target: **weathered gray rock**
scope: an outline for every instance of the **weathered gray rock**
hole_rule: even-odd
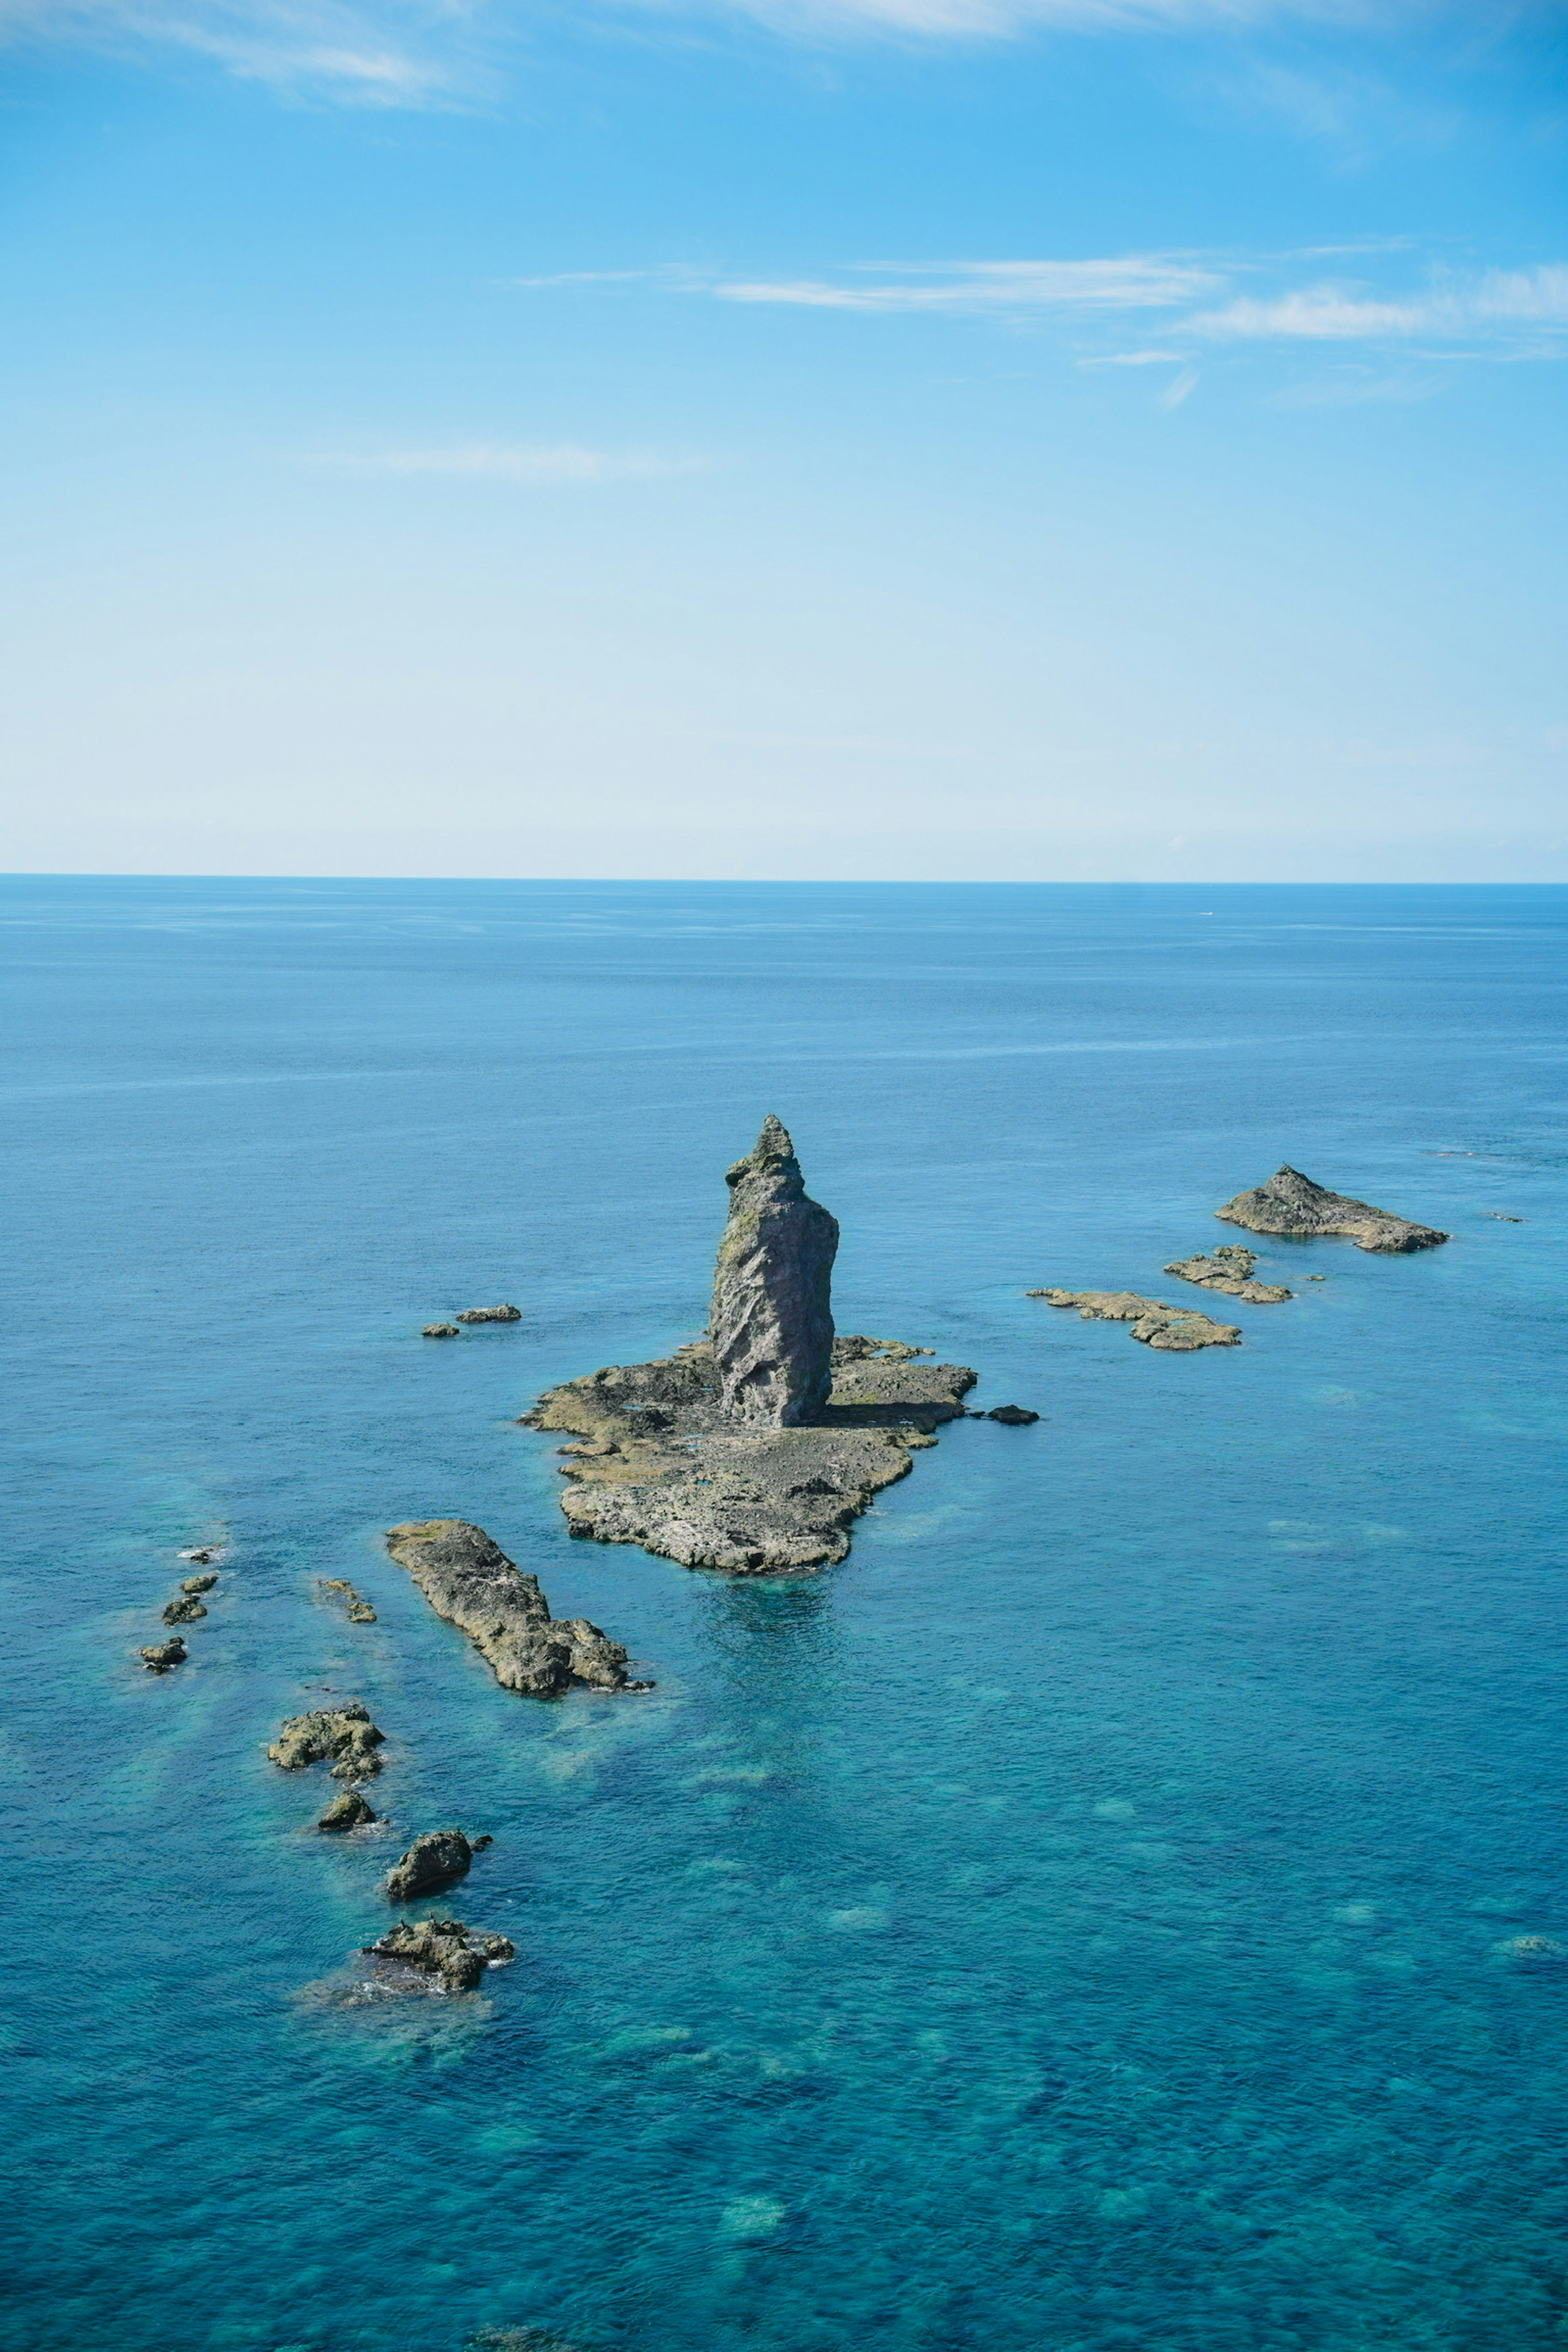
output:
[[[187,1653],[183,1639],[176,1636],[166,1643],[142,1648],[140,1654],[147,1670],[155,1674],[163,1674],[186,1662]]]
[[[1220,1245],[1210,1255],[1199,1255],[1166,1265],[1163,1271],[1190,1282],[1251,1303],[1282,1303],[1294,1295],[1285,1286],[1261,1283],[1254,1279],[1255,1255],[1240,1245]]]
[[[202,1619],[208,1613],[203,1601],[194,1593],[184,1592],[166,1604],[162,1612],[163,1622],[167,1625],[172,1626]]]
[[[456,1319],[460,1324],[511,1323],[521,1319],[521,1310],[514,1305],[504,1303],[493,1307],[466,1310],[458,1314]]]
[[[393,1527],[385,1536],[390,1555],[406,1569],[438,1614],[470,1636],[504,1687],[531,1696],[554,1696],[576,1685],[597,1689],[641,1691],[654,1685],[627,1680],[627,1652],[585,1619],[553,1620],[536,1578],[520,1571],[483,1529],[456,1518]]]
[[[457,1323],[440,1322],[423,1327],[422,1336],[433,1339],[447,1339],[460,1336]]]
[[[377,1817],[357,1787],[342,1790],[330,1803],[317,1823],[318,1830],[326,1832],[343,1832],[359,1826],[374,1822]]]
[[[489,1964],[511,1959],[515,1948],[505,1936],[469,1930],[460,1919],[433,1918],[419,1922],[401,1921],[374,1942],[361,1948],[367,1954],[393,1959],[440,1978],[450,1990],[468,1990],[479,1985]]]
[[[467,1838],[459,1830],[450,1829],[424,1834],[416,1838],[388,1875],[385,1891],[390,1901],[406,1901],[449,1885],[466,1874],[471,1864],[472,1850]]]
[[[375,1611],[359,1596],[350,1581],[341,1579],[324,1578],[319,1580],[322,1592],[343,1607],[352,1622],[377,1622]]]
[[[563,1448],[569,1488],[561,1500],[573,1534],[602,1541],[633,1543],[687,1566],[742,1575],[814,1569],[844,1559],[849,1548],[848,1527],[882,1488],[910,1472],[912,1452],[931,1444],[936,1425],[961,1416],[976,1375],[968,1367],[916,1361],[913,1349],[866,1340],[853,1343],[816,1424],[775,1428],[731,1422],[722,1412],[712,1350],[699,1341],[649,1364],[607,1368],[550,1391],[523,1420],[528,1427],[573,1432],[585,1442]],[[888,1349],[881,1358],[860,1354],[860,1347]]]
[[[766,1427],[790,1427],[812,1421],[826,1403],[832,1385],[831,1272],[838,1241],[838,1223],[825,1208],[808,1199],[790,1137],[776,1118],[769,1114],[752,1152],[726,1171],[731,1203],[717,1258],[709,1329],[722,1413],[730,1420]]]
[[[216,1572],[208,1572],[183,1580],[181,1586],[182,1593],[198,1595],[212,1590],[219,1580]]]
[[[1240,1328],[1219,1323],[1202,1314],[1128,1292],[1073,1291],[1047,1288],[1029,1291],[1028,1297],[1044,1298],[1055,1307],[1078,1309],[1082,1319],[1122,1321],[1130,1324],[1132,1337],[1158,1350],[1185,1352],[1209,1346],[1228,1346],[1241,1343]]]
[[[1255,1231],[1296,1238],[1339,1234],[1352,1238],[1359,1249],[1383,1254],[1407,1253],[1436,1245],[1452,1237],[1448,1234],[1392,1214],[1365,1202],[1328,1191],[1285,1164],[1262,1185],[1236,1196],[1215,1212],[1218,1218]]]
[[[351,1781],[374,1777],[382,1770],[382,1760],[376,1752],[385,1737],[371,1720],[363,1702],[350,1699],[335,1709],[312,1710],[285,1721],[276,1740],[267,1748],[268,1759],[282,1769],[294,1770],[318,1761],[332,1759],[332,1778]]]

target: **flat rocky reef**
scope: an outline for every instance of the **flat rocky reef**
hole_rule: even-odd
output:
[[[1448,1234],[1398,1216],[1361,1201],[1329,1191],[1285,1164],[1260,1186],[1237,1194],[1215,1212],[1217,1218],[1254,1231],[1292,1238],[1340,1235],[1351,1238],[1361,1250],[1382,1254],[1405,1254],[1435,1246],[1452,1238]]]
[[[1082,1319],[1128,1322],[1131,1337],[1158,1350],[1186,1352],[1210,1346],[1239,1345],[1242,1336],[1239,1327],[1220,1323],[1196,1310],[1175,1307],[1130,1292],[1079,1291],[1046,1288],[1029,1291],[1026,1296],[1044,1299],[1056,1308],[1077,1308]]]
[[[1189,1282],[1235,1297],[1246,1303],[1283,1303],[1294,1296],[1286,1286],[1258,1282],[1254,1277],[1255,1255],[1242,1245],[1219,1245],[1211,1255],[1201,1254],[1165,1265],[1163,1271]]]
[[[936,1426],[960,1416],[977,1375],[968,1367],[935,1363],[927,1351],[863,1335],[843,1335],[831,1341],[831,1387],[809,1418],[783,1426],[726,1414],[715,1354],[708,1341],[692,1342],[664,1360],[601,1370],[548,1391],[521,1422],[533,1429],[570,1433],[583,1442],[562,1449],[568,1486],[561,1501],[573,1535],[605,1542],[632,1543],[686,1566],[743,1575],[816,1569],[847,1557],[850,1525],[880,1490],[909,1473],[914,1450],[933,1444]]]

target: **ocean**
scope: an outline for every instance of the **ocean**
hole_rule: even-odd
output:
[[[1563,1356],[1568,890],[1542,888],[539,884],[12,878],[0,885],[9,1178],[5,1553],[4,2352],[1504,2352],[1568,2343]],[[816,1575],[739,1581],[566,1537],[553,1440],[516,1425],[542,1387],[697,1335],[732,1161],[771,1109],[791,1129],[811,1192],[839,1217],[838,1327],[927,1346],[979,1371],[973,1402],[1038,1410],[1034,1427],[959,1422],[857,1523],[848,1560]],[[479,1522],[567,1613],[625,1641],[656,1690],[539,1702],[510,1695],[384,1552],[387,1526],[441,1514]],[[495,1839],[446,1908],[517,1945],[475,1995],[356,2002],[386,1869],[414,1832],[455,1823]],[[1240,1235],[1212,1211],[1281,1163],[1454,1235],[1409,1258],[1258,1239],[1259,1273],[1297,1293],[1287,1305],[1230,1307],[1162,1274],[1166,1260]],[[319,1837],[324,1776],[273,1768],[265,1743],[323,1692],[361,1696],[387,1735],[374,1832]],[[1165,1355],[1025,1295],[1047,1284],[1173,1295],[1243,1324],[1241,1347]],[[191,1546],[222,1544],[221,1578],[178,1673],[140,1668]],[[433,1344],[424,1323],[505,1298],[523,1319]],[[377,1612],[362,1626],[321,1599],[320,1579],[348,1578]]]

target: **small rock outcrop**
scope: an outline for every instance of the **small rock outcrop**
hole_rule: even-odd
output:
[[[333,1779],[353,1781],[376,1776],[382,1769],[382,1760],[376,1752],[385,1737],[372,1721],[362,1701],[349,1700],[338,1708],[312,1710],[285,1721],[267,1752],[268,1759],[282,1769],[293,1771],[318,1761],[331,1760]]]
[[[448,1339],[460,1336],[457,1323],[440,1322],[423,1327],[422,1336],[431,1339]]]
[[[208,1613],[205,1605],[196,1593],[183,1591],[180,1595],[167,1603],[162,1612],[163,1622],[170,1626],[198,1621]]]
[[[1014,1404],[1009,1404],[989,1410],[984,1417],[1007,1426],[1023,1426],[1036,1423],[1040,1418],[1039,1412]]]
[[[1255,1255],[1241,1245],[1221,1245],[1209,1255],[1200,1255],[1165,1265],[1163,1271],[1187,1281],[1235,1297],[1246,1303],[1283,1303],[1294,1295],[1285,1286],[1262,1283],[1254,1279]]]
[[[1216,1322],[1204,1314],[1127,1292],[1072,1291],[1047,1288],[1029,1291],[1026,1296],[1042,1298],[1055,1307],[1078,1309],[1082,1319],[1119,1321],[1130,1324],[1132,1337],[1158,1350],[1185,1352],[1209,1346],[1239,1345],[1242,1335],[1239,1328]]]
[[[357,1592],[349,1580],[324,1577],[320,1582],[322,1592],[343,1606],[351,1622],[376,1622],[376,1612]]]
[[[467,1837],[458,1830],[451,1829],[424,1834],[416,1838],[388,1875],[385,1890],[389,1900],[403,1902],[440,1890],[467,1874],[472,1862],[472,1849]]]
[[[521,1309],[507,1302],[496,1306],[462,1311],[456,1318],[457,1323],[470,1325],[515,1322],[521,1319]],[[430,1336],[437,1336],[433,1328]],[[438,1336],[447,1336],[443,1330]]]
[[[323,1832],[342,1832],[360,1826],[374,1822],[377,1817],[357,1787],[342,1790],[332,1801],[318,1821],[317,1828]]]
[[[627,1680],[627,1652],[585,1619],[553,1620],[536,1578],[520,1571],[483,1529],[456,1518],[402,1524],[386,1532],[390,1555],[405,1568],[437,1613],[470,1636],[504,1687],[531,1696],[554,1696],[575,1685],[606,1690],[647,1690],[653,1685]]]
[[[790,1427],[812,1421],[826,1403],[833,1382],[830,1278],[840,1232],[836,1218],[807,1196],[791,1139],[775,1116],[767,1116],[752,1150],[726,1171],[731,1203],[717,1258],[709,1328],[722,1414],[730,1420],[763,1427]]]
[[[212,1590],[219,1580],[218,1574],[210,1572],[182,1580],[181,1591],[186,1594],[198,1595]]]
[[[186,1662],[187,1653],[184,1640],[176,1636],[163,1643],[142,1647],[140,1655],[147,1670],[155,1674],[163,1674]]]
[[[1448,1234],[1397,1216],[1355,1199],[1328,1191],[1285,1164],[1263,1184],[1236,1196],[1215,1212],[1218,1218],[1257,1232],[1296,1238],[1342,1234],[1352,1239],[1360,1250],[1382,1254],[1405,1254],[1434,1246],[1452,1238]]]
[[[515,1948],[506,1937],[470,1930],[461,1921],[448,1918],[432,1918],[419,1922],[401,1921],[374,1942],[363,1948],[363,1953],[396,1960],[428,1974],[438,1975],[451,1990],[468,1990],[479,1985],[489,1964],[511,1959]]]

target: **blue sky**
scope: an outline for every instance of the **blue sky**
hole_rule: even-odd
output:
[[[4,27],[5,509],[0,553],[12,779],[0,862],[20,870],[1119,879],[1568,879],[1563,389],[1568,383],[1568,13],[1558,7],[921,0],[381,7],[343,0],[7,0]]]

